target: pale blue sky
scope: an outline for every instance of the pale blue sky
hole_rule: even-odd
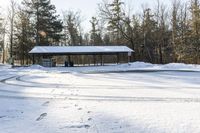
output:
[[[66,10],[70,9],[75,10],[80,10],[85,17],[90,17],[96,14],[97,4],[101,2],[103,0],[51,0],[54,5],[55,3],[58,12],[59,12],[60,14],[61,10]],[[141,7],[142,4],[146,4],[150,6],[155,5],[157,0],[122,0],[124,1],[131,4],[133,8],[133,10],[138,11]],[[0,0],[0,7],[1,7],[5,10],[10,0]],[[167,4],[171,3],[174,0],[160,0],[160,2]],[[15,0],[19,3],[20,3],[21,0]],[[189,1],[187,0],[180,0],[183,1]],[[108,0],[111,1],[113,0]]]
[[[63,10],[69,10],[69,9],[77,11],[81,11],[82,16],[84,16],[84,21],[83,25],[88,27],[89,22],[88,22],[91,17],[96,15],[96,11],[98,6],[96,5],[102,1],[103,0],[51,0],[54,5],[55,3],[55,5],[59,14]],[[151,7],[156,5],[157,1],[158,0],[122,0],[126,2],[126,3],[130,3],[132,8],[134,12],[140,12],[142,10],[141,7],[142,4],[147,5]],[[3,9],[3,11],[7,10],[7,6],[8,6],[10,0],[0,0],[0,7],[2,7],[1,12]],[[174,0],[161,0],[159,1],[169,5]],[[19,3],[20,3],[21,0],[15,0]],[[183,1],[190,1],[188,0],[180,0]]]

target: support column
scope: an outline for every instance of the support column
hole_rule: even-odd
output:
[[[69,54],[68,57],[68,63],[71,62],[71,59]]]
[[[132,53],[130,52],[128,52],[128,63],[132,62],[131,61],[131,57]]]
[[[103,55],[101,53],[100,57],[101,61],[101,66],[103,66]]]
[[[97,56],[93,55],[94,65],[95,67],[96,63],[96,57]]]
[[[32,58],[32,62],[34,66],[35,63],[35,55],[33,53]]]
[[[117,64],[119,64],[119,53],[117,53]]]
[[[131,61],[131,56],[128,56],[128,63],[132,62]]]

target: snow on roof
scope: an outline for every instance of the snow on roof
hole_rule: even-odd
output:
[[[54,53],[59,54],[68,54],[85,53],[125,53],[134,52],[134,51],[126,46],[36,46],[28,53],[33,54],[45,54],[50,53],[50,54]]]

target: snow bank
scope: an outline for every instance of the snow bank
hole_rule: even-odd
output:
[[[184,71],[200,71],[200,65],[191,64],[177,63],[171,63],[163,65],[161,64],[154,64],[142,62],[132,62],[134,63],[124,64],[119,66],[118,68],[123,69],[124,71],[128,70],[126,71],[135,70],[133,71],[141,70],[139,71],[144,70],[156,70],[154,71],[158,70],[160,71],[164,70],[181,71],[179,70]]]
[[[181,63],[172,63],[164,65],[163,66],[162,64],[161,69],[165,69],[180,70],[200,70],[200,65],[187,64]]]
[[[130,64],[132,65],[130,66],[137,68],[146,67],[150,67],[154,66],[154,65],[150,63],[140,62],[135,62]]]
[[[44,69],[44,67],[40,65],[32,65],[28,68],[33,69]]]
[[[125,67],[138,68],[142,68],[153,67],[154,65],[150,63],[140,62],[133,62],[133,63],[118,65],[121,67]]]
[[[115,65],[97,66],[75,67],[59,67],[49,68],[43,67],[39,65],[33,65],[27,68],[24,68],[22,69],[46,71],[53,72],[69,72],[71,73],[82,72],[86,73],[91,72],[112,72],[129,71],[133,71],[152,70],[150,71],[157,70],[161,71],[164,70],[170,70],[177,71],[175,70],[188,71],[200,71],[200,65],[187,64],[181,63],[172,63],[164,65],[158,64],[154,64],[142,62],[134,62],[132,63]]]
[[[171,63],[163,65],[159,64],[154,64],[142,62],[133,62],[135,63],[131,63],[128,65],[127,66],[128,69],[137,70],[135,69],[139,70],[137,69],[142,70],[150,70],[148,69],[153,70],[174,70],[174,71],[178,70],[189,71],[187,70],[192,71],[200,71],[200,65],[189,64],[179,63]],[[124,67],[125,69],[125,66]]]
[[[4,64],[0,63],[0,68],[11,68],[11,65],[7,64]]]

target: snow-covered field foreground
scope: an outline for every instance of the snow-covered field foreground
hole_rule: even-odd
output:
[[[200,133],[200,127],[200,66],[179,64],[157,65],[137,62],[135,63],[115,66],[93,67],[57,68],[45,68],[38,66],[33,66],[26,68],[15,68],[13,69],[8,66],[0,65],[0,133]]]

